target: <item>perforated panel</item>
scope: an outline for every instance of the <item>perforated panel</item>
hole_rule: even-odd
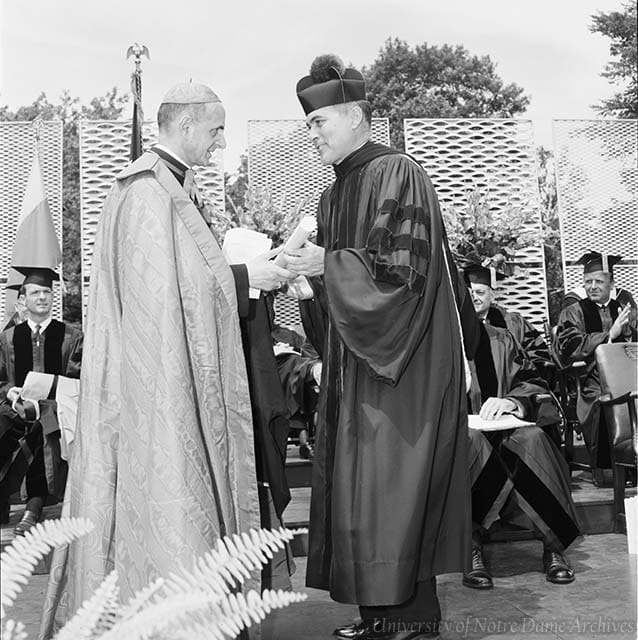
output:
[[[561,238],[566,292],[582,284],[582,267],[573,264],[585,251],[594,250],[623,256],[623,261],[614,268],[615,279],[618,285],[638,295],[638,120],[554,120],[553,124],[554,144],[561,229]]]
[[[131,126],[129,121],[105,121],[85,120],[80,123],[81,211],[82,245],[82,274],[83,306],[86,308],[91,265],[97,225],[104,202],[117,174],[129,164],[129,153]],[[224,179],[221,152],[216,152],[213,164],[204,168],[198,168],[196,172],[197,183],[211,205],[222,212],[224,208]],[[157,126],[155,122],[145,122],[143,129],[144,148],[148,148],[157,140]]]
[[[0,315],[4,315],[7,279],[10,265],[12,251],[17,229],[17,224],[36,147],[35,131],[32,122],[0,122]],[[43,178],[49,206],[60,245],[62,248],[62,121],[43,121],[40,135],[40,158]],[[53,309],[54,317],[61,318],[62,312],[61,298],[58,285],[56,283]]]
[[[334,181],[334,172],[331,166],[322,165],[316,151],[309,140],[307,128],[303,120],[249,120],[248,125],[248,160],[249,180],[250,186],[269,190],[273,197],[273,201],[279,203],[281,207],[289,208],[306,199],[308,200],[303,210],[303,215],[315,215],[319,194]],[[278,324],[289,327],[300,323],[295,301],[278,295],[276,306]],[[389,127],[388,120],[384,118],[372,118],[371,139],[377,142],[389,145]]]
[[[405,119],[406,150],[420,162],[432,180],[442,207],[448,205],[462,209],[466,206],[469,194],[477,189],[486,196],[490,206],[495,211],[503,211],[513,207],[521,208],[525,221],[520,231],[529,231],[541,238],[540,204],[532,123],[526,120],[496,119],[477,120],[473,119]],[[518,273],[499,285],[498,296],[503,305],[510,310],[517,311],[540,329],[547,316],[547,294],[542,243],[517,252],[516,262],[519,267]]]

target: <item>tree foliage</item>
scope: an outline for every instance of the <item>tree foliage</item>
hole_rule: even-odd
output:
[[[610,48],[611,61],[606,65],[601,75],[606,78],[613,84],[625,85],[624,89],[614,94],[610,99],[604,100],[594,107],[603,115],[608,115],[624,118],[638,118],[638,69],[637,6],[635,1],[629,0],[620,11],[600,12],[592,16],[592,23],[589,29],[594,33],[599,33],[611,39]]]
[[[11,112],[7,106],[0,106],[0,121],[30,121],[39,116],[44,120],[61,120],[63,125],[63,272],[67,291],[64,297],[64,318],[67,322],[80,323],[82,314],[81,297],[81,245],[78,122],[80,118],[109,120],[119,118],[128,100],[127,96],[119,94],[115,87],[102,96],[93,98],[88,105],[82,105],[78,97],[72,97],[67,90],[62,93],[57,103],[50,102],[44,92],[31,104]]]
[[[386,41],[377,58],[369,67],[364,67],[362,71],[365,78],[370,102],[375,116],[390,118],[391,142],[396,148],[403,149],[403,118],[450,118],[509,117],[524,112],[529,103],[529,97],[523,94],[524,89],[513,83],[505,84],[496,72],[496,66],[489,56],[474,56],[461,45],[429,46],[425,43],[411,48],[405,41],[395,38]]]

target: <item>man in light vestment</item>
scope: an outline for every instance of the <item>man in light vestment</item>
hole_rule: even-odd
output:
[[[96,525],[95,532],[69,547],[66,565],[60,554],[54,562],[40,636],[49,637],[65,577],[68,581],[64,601],[66,612],[73,613],[112,569],[117,569],[123,601],[155,579],[209,551],[220,537],[260,527],[251,405],[239,321],[236,277],[226,261],[210,225],[210,213],[194,185],[192,166],[207,166],[215,149],[224,149],[225,110],[217,95],[207,86],[190,82],[177,85],[167,93],[158,110],[159,143],[118,174],[104,206],[96,236],[86,325],[87,329],[77,433],[72,452],[66,506],[67,515],[88,517]],[[272,289],[291,275],[263,255],[241,269],[245,287]]]
[[[329,590],[334,601],[359,605],[362,622],[337,628],[334,633],[341,638],[437,638],[441,612],[436,590],[436,575],[463,570],[470,547],[470,512],[467,443],[466,387],[461,321],[456,304],[460,283],[448,248],[436,194],[425,172],[413,159],[393,149],[370,141],[371,111],[360,72],[345,68],[336,56],[320,56],[297,85],[297,95],[303,107],[310,138],[324,164],[334,167],[335,182],[320,196],[317,241],[287,254],[287,268],[310,278],[317,302],[324,300],[325,341],[313,469],[307,586]]]

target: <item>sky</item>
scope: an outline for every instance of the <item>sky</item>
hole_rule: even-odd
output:
[[[146,119],[153,119],[163,95],[171,85],[190,79],[208,84],[219,94],[227,110],[225,168],[232,173],[247,145],[247,121],[251,119],[295,119],[303,116],[294,91],[297,80],[306,74],[315,55],[334,52],[356,68],[373,63],[388,36],[402,39],[410,45],[463,44],[473,55],[489,55],[505,83],[516,82],[531,96],[531,105],[522,117],[533,120],[537,144],[552,147],[551,122],[553,118],[597,118],[591,105],[611,95],[615,90],[600,74],[609,59],[609,39],[589,31],[592,13],[621,9],[621,0],[369,0],[268,0],[257,1],[181,0],[169,3],[161,0],[110,0],[106,2],[59,0],[0,1],[0,104],[14,109],[33,102],[42,91],[54,102],[64,89],[85,102],[117,86],[122,93],[128,92],[133,62],[126,59],[126,51],[134,41],[149,47],[150,60],[143,59],[143,103]]]

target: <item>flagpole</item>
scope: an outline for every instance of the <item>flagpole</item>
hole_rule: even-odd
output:
[[[134,56],[135,68],[131,75],[131,90],[133,97],[133,112],[130,151],[130,156],[131,162],[135,160],[143,153],[143,135],[142,82],[141,56],[146,56],[150,61],[150,56],[148,48],[144,45],[134,44],[127,49],[127,59]]]

